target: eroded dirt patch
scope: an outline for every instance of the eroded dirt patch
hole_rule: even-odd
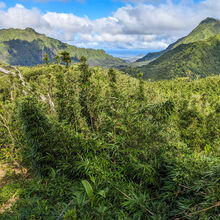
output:
[[[11,208],[11,207],[16,201],[18,197],[17,197],[15,193],[7,202],[0,206],[0,214],[5,212],[6,210]]]
[[[9,170],[7,165],[5,164],[0,164],[0,188],[2,188],[5,184],[7,182],[6,179],[6,175],[8,171]]]
[[[4,164],[0,164],[0,183],[1,181],[1,180],[5,175],[7,171],[8,170],[6,165]]]
[[[4,187],[7,184],[11,183],[13,180],[8,177],[7,174],[10,170],[10,168],[5,164],[0,164],[0,189]],[[18,193],[15,193],[14,195],[7,200],[8,201],[0,205],[0,214],[5,212],[5,210],[10,209],[13,204],[15,203],[18,198],[16,194]]]

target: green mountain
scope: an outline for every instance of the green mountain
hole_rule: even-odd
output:
[[[143,71],[145,79],[151,79],[155,80],[162,79],[169,79],[177,77],[195,76],[198,75],[201,77],[205,77],[209,75],[216,74],[220,74],[220,34],[205,40],[187,44],[182,44],[169,51],[158,58],[149,64],[136,69],[136,71]]]
[[[172,47],[171,49],[175,48],[180,45],[183,44],[187,44],[203,40],[205,40],[218,34],[220,34],[220,20],[219,20],[212,18],[207,18],[201,22],[189,35],[176,42]]]
[[[156,59],[165,53],[173,49],[182,44],[187,44],[203,40],[205,40],[220,33],[220,21],[213,18],[207,18],[201,22],[190,34],[185,37],[181,38],[172,44],[168,46],[165,50],[159,51],[160,52],[149,53],[145,56],[142,58],[137,60],[137,62],[150,61],[152,61]]]
[[[79,62],[79,57],[84,56],[86,57],[89,65],[94,66],[114,66],[123,65],[126,63],[118,58],[109,55],[103,50],[99,50],[79,48],[67,44],[55,39],[47,37],[46,35],[37,33],[36,31],[30,28],[27,28],[23,30],[19,29],[4,29],[0,30],[0,62],[7,63],[13,65],[30,66],[43,63],[42,58],[45,53],[49,54],[50,59],[59,53],[60,51],[65,50],[69,52],[72,58],[73,62]]]

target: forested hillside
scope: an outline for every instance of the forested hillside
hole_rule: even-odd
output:
[[[118,58],[106,54],[104,50],[99,50],[79,48],[62,42],[52,38],[47,37],[43,34],[39,34],[34,30],[30,28],[27,28],[23,30],[19,29],[12,29],[4,29],[0,30],[0,62],[8,63],[12,65],[31,66],[43,63],[42,59],[44,54],[48,54],[52,62],[56,62],[52,59],[63,50],[69,52],[73,62],[79,62],[79,58],[84,55],[87,59],[90,66],[102,66],[104,67],[125,65],[125,62]]]
[[[0,219],[150,219],[154,220],[163,219],[188,219],[192,220],[219,219],[220,195],[220,76],[215,76],[194,80],[183,78],[169,81],[145,82],[139,73],[139,79],[135,79],[116,70],[109,70],[98,67],[89,68],[86,63],[86,59],[82,57],[81,63],[65,67],[61,65],[45,65],[33,67],[22,67],[18,68],[2,65],[0,69],[0,174],[1,183],[0,196]],[[8,172],[2,175],[1,167],[8,166]]]
[[[144,78],[147,79],[159,80],[162,79],[170,79],[178,77],[205,77],[211,75],[216,75],[220,74],[220,35],[215,35],[217,36],[212,37],[207,40],[186,44],[182,44],[168,52],[149,64],[136,69],[137,72],[141,71],[144,72]]]

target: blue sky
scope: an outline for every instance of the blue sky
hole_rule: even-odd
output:
[[[28,8],[36,7],[38,8],[43,12],[51,11],[58,12],[69,13],[73,13],[78,16],[87,16],[91,19],[94,19],[106,16],[111,15],[111,13],[124,5],[123,1],[117,0],[88,0],[82,1],[78,0],[67,0],[61,1],[57,0],[53,1],[54,0],[49,1],[39,0],[9,0],[11,1],[6,0],[2,0],[7,6],[8,7],[12,7],[17,3],[19,3],[23,5]]]
[[[71,44],[81,47],[100,49],[102,48],[112,54],[119,56],[133,56],[150,51],[157,51],[165,48],[171,43],[180,37],[184,36],[199,24],[200,21],[208,17],[220,18],[220,0],[124,0],[0,0],[0,28],[21,28],[32,27],[37,31]]]
[[[103,17],[109,16],[115,11],[119,8],[124,6],[129,3],[133,5],[135,1],[131,1],[115,0],[1,0],[1,2],[4,2],[8,8],[12,7],[19,3],[23,5],[28,8],[36,7],[38,8],[43,12],[51,11],[63,13],[73,13],[78,16],[87,16],[91,19],[95,19]],[[152,4],[157,5],[162,3],[160,2],[167,2],[165,1],[161,1],[155,0],[157,1],[148,1]],[[172,1],[175,5],[182,1],[180,0],[174,0]],[[194,0],[195,4],[203,0]],[[191,1],[185,0],[186,3],[186,1],[190,2]],[[140,1],[136,1],[137,2],[142,2]]]

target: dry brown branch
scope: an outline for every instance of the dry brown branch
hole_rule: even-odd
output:
[[[213,208],[218,207],[220,206],[220,201],[218,202],[214,205],[210,207],[204,209],[191,213],[190,213],[187,215],[191,217],[193,215],[203,212],[205,212]]]
[[[216,204],[204,209],[194,212],[188,214],[182,217],[176,218],[174,219],[176,220],[185,219],[183,218],[191,217],[196,214],[203,212],[205,212],[213,208],[218,207],[220,206],[220,201],[216,203]]]

